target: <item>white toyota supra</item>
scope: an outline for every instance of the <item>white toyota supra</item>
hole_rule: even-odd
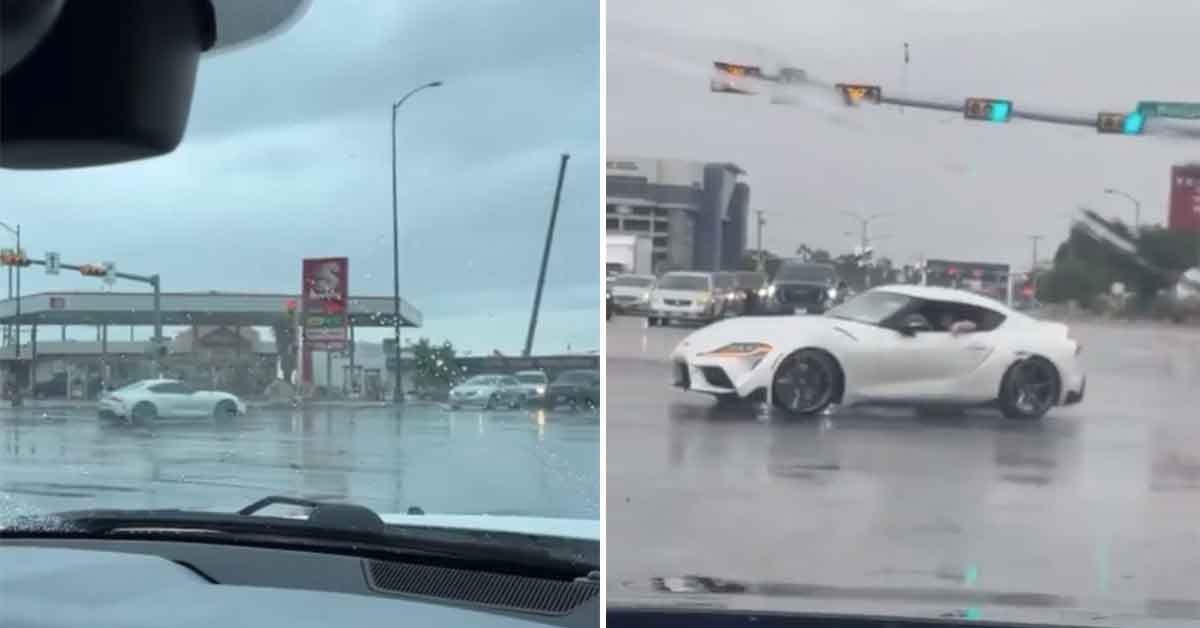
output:
[[[683,340],[672,354],[675,385],[684,389],[716,396],[720,400],[761,399],[796,416],[818,414],[833,405],[910,405],[916,407],[996,406],[1009,418],[1040,418],[1054,406],[1080,403],[1087,381],[1079,360],[1081,345],[1070,337],[1066,324],[1035,319],[989,298],[961,290],[926,286],[897,285],[874,288],[819,316],[745,317],[718,322],[695,332]]]

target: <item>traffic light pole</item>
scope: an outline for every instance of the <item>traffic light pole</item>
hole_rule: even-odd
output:
[[[155,370],[160,376],[162,369],[162,358],[161,349],[164,339],[162,335],[161,282],[159,274],[141,275],[113,271],[112,277],[147,284],[153,288],[153,317],[154,335],[153,339]],[[20,300],[20,264],[16,269],[17,281],[17,290],[16,313],[18,320],[18,339],[19,337]],[[87,266],[62,263],[58,263],[59,268],[83,273]],[[26,265],[37,265],[46,266],[45,260],[33,259],[28,259]],[[18,340],[16,352],[18,361],[20,356],[20,344]],[[19,249],[19,234],[18,236],[18,251]]]

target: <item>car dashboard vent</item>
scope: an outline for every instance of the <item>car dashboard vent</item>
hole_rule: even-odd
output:
[[[468,603],[498,609],[540,614],[565,615],[599,594],[599,581],[590,579],[567,581],[475,571],[471,570],[381,561],[367,561],[366,575],[369,587],[378,592]]]

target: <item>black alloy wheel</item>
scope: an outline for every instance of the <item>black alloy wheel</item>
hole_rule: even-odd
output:
[[[793,415],[800,416],[810,416],[820,413],[833,403],[838,385],[838,370],[832,358],[826,353],[811,349],[803,349],[790,355],[781,362],[773,375],[771,392],[773,405]]]

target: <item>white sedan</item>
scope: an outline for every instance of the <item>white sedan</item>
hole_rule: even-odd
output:
[[[188,418],[213,417],[223,421],[246,413],[246,405],[233,394],[218,391],[196,390],[184,382],[166,379],[153,379],[139,381],[103,395],[99,402],[99,414],[101,418],[114,419],[124,419],[132,423],[145,424],[162,417],[173,418]]]
[[[938,287],[900,285],[874,288],[819,316],[751,317],[722,321],[690,334],[673,352],[675,385],[687,390],[710,394],[721,400],[757,398],[798,416],[817,414],[836,404],[844,406],[878,404],[930,407],[998,406],[1007,417],[1040,418],[1053,406],[1080,403],[1087,381],[1079,360],[1081,345],[1070,337],[1066,324],[1038,320],[1009,308],[997,301],[965,291]]]

